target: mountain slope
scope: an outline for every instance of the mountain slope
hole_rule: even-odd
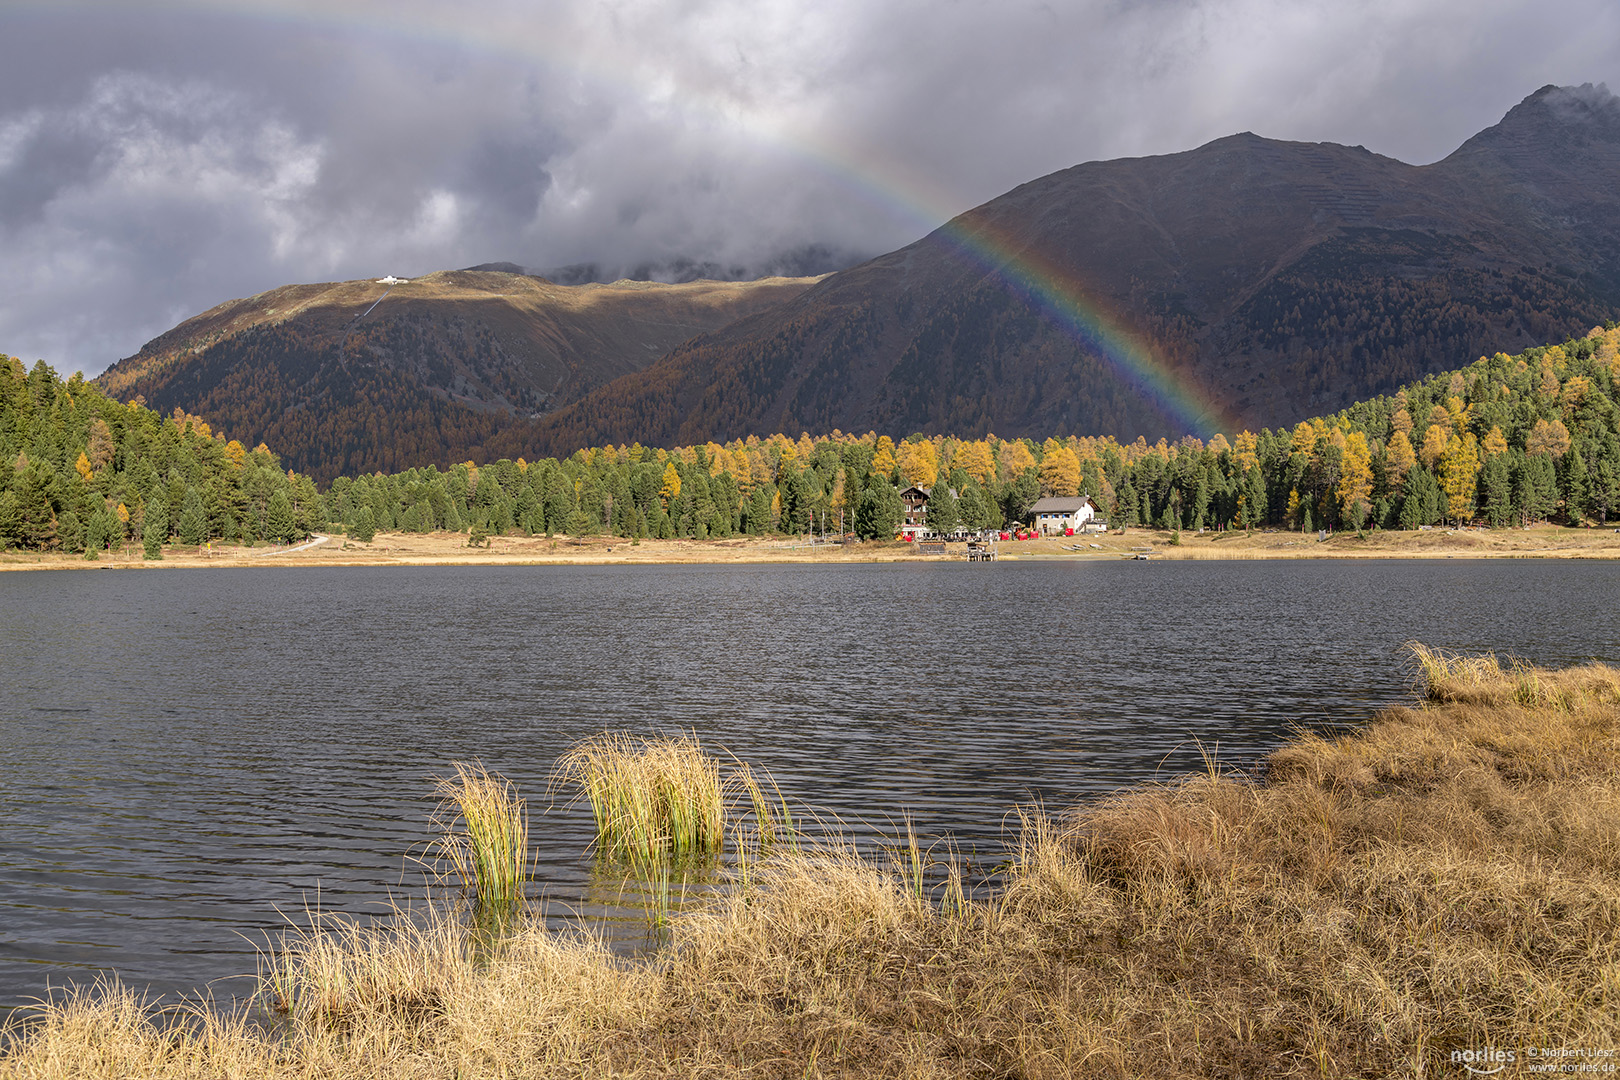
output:
[[[1083,164],[1020,186],[906,248],[827,278],[791,302],[688,343],[644,371],[628,376],[539,421],[533,450],[563,453],[576,446],[631,441],[668,445],[773,431],[862,430],[1163,435],[1199,428],[1275,426],[1333,410],[1482,355],[1576,334],[1620,311],[1620,98],[1589,87],[1543,88],[1441,162],[1416,167],[1354,147],[1273,141],[1244,132],[1181,154]],[[1151,346],[1159,372],[1193,407],[1143,388],[1153,383],[1045,302],[1050,295],[1077,300]]]
[[[485,456],[487,443],[526,428],[531,418],[649,364],[684,340],[792,299],[815,279],[766,279],[748,282],[699,281],[678,285],[641,282],[560,286],[538,277],[502,272],[452,270],[397,284],[368,281],[289,286],[219,305],[154,340],[95,380],[106,392],[127,400],[139,396],[163,413],[182,406],[249,445],[264,441],[276,446],[289,465],[325,481],[333,476]]]

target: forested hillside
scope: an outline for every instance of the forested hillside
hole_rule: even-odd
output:
[[[273,452],[222,440],[200,418],[117,403],[76,377],[64,384],[42,363],[29,372],[9,357],[0,368],[0,474],[0,546],[93,551],[140,540],[156,555],[166,541],[291,540],[333,522],[361,541],[381,530],[611,534],[628,537],[719,537],[845,529],[872,538],[891,536],[899,523],[903,485],[933,488],[929,520],[937,529],[990,527],[1022,519],[1040,495],[1090,493],[1109,513],[1114,527],[1148,524],[1162,528],[1413,528],[1440,522],[1607,524],[1620,510],[1620,418],[1615,399],[1620,333],[1611,323],[1578,340],[1493,357],[1294,427],[1150,444],[1095,437],[960,440],[944,436],[776,435],[665,450],[632,445],[583,449],[561,460],[503,460],[338,478],[321,494],[310,478],[283,471]]]

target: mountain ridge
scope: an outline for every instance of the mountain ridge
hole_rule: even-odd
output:
[[[769,278],[746,282],[624,282],[559,285],[535,275],[471,269],[438,272],[408,281],[362,280],[286,286],[218,305],[159,336],[94,380],[102,389],[124,399],[141,396],[163,411],[181,406],[252,444],[272,441],[293,467],[324,479],[398,464],[403,446],[440,464],[475,453],[500,432],[648,364],[680,342],[797,295],[815,279]]]
[[[928,430],[1177,435],[1182,421],[1132,386],[1096,348],[1073,340],[1007,282],[1007,270],[1021,257],[1058,267],[1065,289],[1115,313],[1126,330],[1150,341],[1169,377],[1253,428],[1293,422],[1490,353],[1575,334],[1620,312],[1620,204],[1620,102],[1603,87],[1543,87],[1439,162],[1417,167],[1357,147],[1272,140],[1241,132],[1177,154],[1083,163],[1026,183],[964,214],[916,243],[830,277],[772,313],[722,329],[540,421],[536,450],[625,441],[684,443],[775,430]],[[989,268],[964,257],[955,236],[995,238]],[[1595,163],[1596,180],[1551,150],[1572,147]]]

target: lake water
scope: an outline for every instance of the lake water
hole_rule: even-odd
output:
[[[1547,665],[1620,657],[1615,563],[1460,561],[1035,562],[821,566],[350,568],[0,573],[0,1009],[109,970],[155,995],[246,989],[227,978],[255,971],[255,946],[307,907],[364,915],[420,889],[422,870],[408,860],[434,838],[432,780],[457,760],[477,759],[512,779],[529,798],[540,867],[533,890],[587,913],[603,910],[585,853],[592,833],[586,810],[545,806],[554,759],[577,739],[605,730],[686,731],[772,773],[790,800],[836,815],[854,832],[884,832],[908,813],[922,831],[994,861],[1014,807],[1041,798],[1051,807],[1198,766],[1200,742],[1232,765],[1255,761],[1298,726],[1332,730],[1412,694],[1402,642],[1513,653]]]

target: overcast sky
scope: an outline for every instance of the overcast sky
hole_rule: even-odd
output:
[[[1419,164],[1439,159],[1544,83],[1620,82],[1620,7],[1611,0],[1053,0],[466,0],[36,3],[0,0],[0,351],[94,375],[172,325],[219,302],[289,283],[424,272],[501,260],[541,269],[590,262],[612,275],[687,259],[745,272],[879,254],[1024,181],[1086,160],[1180,151],[1243,129],[1276,138],[1341,141]]]

